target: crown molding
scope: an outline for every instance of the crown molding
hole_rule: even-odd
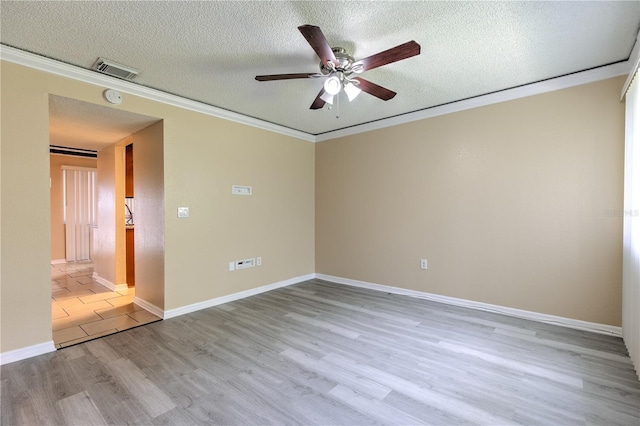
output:
[[[630,65],[629,72],[627,79],[623,87],[620,100],[623,100],[632,82],[640,69],[640,31],[639,31],[633,48],[628,61]]]
[[[132,95],[227,120],[315,143],[315,136],[299,131],[213,106],[181,97],[158,90],[115,78],[106,75],[18,49],[0,44],[0,59],[9,62],[90,84],[113,89]]]
[[[319,142],[412,122],[475,108],[550,92],[599,81],[628,74],[631,68],[630,62],[626,61],[576,73],[522,86],[451,103],[405,114],[373,122],[316,135],[316,142]]]
[[[408,113],[373,122],[315,135],[265,121],[209,105],[112,77],[8,46],[0,44],[0,59],[9,62],[102,87],[107,87],[147,99],[273,132],[311,142],[320,142],[380,129],[489,105],[564,89],[629,74],[633,64],[631,60],[601,67],[493,93]]]

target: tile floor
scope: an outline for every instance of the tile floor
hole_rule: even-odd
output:
[[[161,319],[133,303],[135,289],[131,288],[121,291],[114,292],[96,281],[93,277],[93,266],[91,262],[72,262],[61,264],[51,264],[51,273],[53,337],[56,348],[62,348],[138,326],[160,320]]]

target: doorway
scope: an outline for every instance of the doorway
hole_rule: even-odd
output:
[[[161,120],[156,118],[58,96],[49,95],[49,128],[50,144],[83,153],[78,156],[73,155],[51,154],[51,215],[52,255],[51,260],[52,330],[55,347],[61,348],[159,320],[160,318],[142,307],[144,300],[136,300],[136,289],[128,287],[124,276],[125,240],[125,174],[124,141]],[[78,244],[80,251],[88,248],[89,255],[83,254],[67,257],[68,242],[75,244],[77,233],[64,238],[64,242],[60,244],[59,219],[57,201],[63,195],[56,192],[58,186],[55,162],[58,168],[61,163],[73,164],[82,163],[85,168],[97,168],[95,219],[90,227],[88,247],[83,243]],[[156,145],[162,150],[162,138],[161,133]],[[65,248],[64,256],[60,254],[60,246]],[[158,204],[164,204],[164,200],[159,200]]]

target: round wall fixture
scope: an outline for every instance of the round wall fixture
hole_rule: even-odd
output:
[[[121,104],[122,100],[122,96],[121,93],[115,90],[111,89],[108,89],[103,92],[104,97],[109,103],[117,105]]]

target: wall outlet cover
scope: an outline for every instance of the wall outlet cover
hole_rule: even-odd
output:
[[[178,207],[177,210],[177,214],[179,218],[185,218],[189,217],[189,207]]]

